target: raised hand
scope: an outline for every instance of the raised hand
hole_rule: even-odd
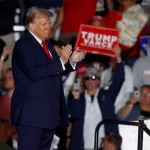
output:
[[[70,45],[66,45],[68,46],[63,46],[62,49],[63,49],[61,53],[61,57],[60,57],[64,64],[66,64],[69,59],[69,58],[72,53],[72,46]]]
[[[116,55],[116,58],[120,58],[121,56],[121,49],[118,45],[113,48],[115,49],[113,49]]]
[[[3,55],[3,57],[7,57],[12,51],[12,47],[10,46],[5,46],[3,49],[2,57]]]

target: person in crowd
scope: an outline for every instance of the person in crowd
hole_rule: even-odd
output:
[[[90,24],[91,25],[97,27],[104,27],[104,24],[101,22],[102,18],[101,16],[93,16],[91,21]]]
[[[78,99],[79,98],[81,93],[85,90],[84,83],[83,79],[84,73],[89,66],[89,64],[81,64],[81,65],[77,67],[76,73],[76,77],[74,81],[74,83],[71,89],[71,93],[69,94],[71,94],[68,100],[73,98],[74,99]]]
[[[140,59],[137,59],[133,67],[133,71],[134,87],[136,87],[138,89],[140,89],[143,85],[148,84],[150,85],[150,64],[149,66],[150,62],[150,45],[149,43],[146,47],[147,51],[147,55],[139,58]]]
[[[63,4],[61,8],[57,19],[53,27],[53,33],[55,33],[55,32],[60,25],[62,25],[61,28],[61,32],[60,39],[66,42],[66,43],[70,43],[74,38],[76,38],[78,32],[81,24],[89,24],[90,19],[91,21],[92,16],[99,15],[103,16],[107,14],[109,10],[110,11],[111,11],[117,8],[119,4],[117,1],[118,0],[89,0],[87,4],[87,1],[85,0],[80,0],[82,1],[76,0],[69,1],[67,0],[63,0]],[[74,19],[74,18],[78,18],[79,19]]]
[[[52,138],[55,132],[55,129],[59,123],[68,124],[68,120],[66,106],[64,98],[62,81],[61,78],[62,74],[70,71],[74,71],[76,63],[82,60],[85,56],[85,52],[74,51],[72,54],[72,49],[71,45],[64,46],[60,57],[59,57],[49,41],[48,41],[51,35],[51,29],[50,25],[51,21],[51,13],[47,10],[40,8],[35,8],[30,11],[27,16],[25,25],[27,29],[25,33],[16,43],[13,50],[12,66],[13,74],[14,78],[15,88],[12,98],[11,109],[11,122],[14,127],[15,125],[17,129],[18,143],[18,148],[21,150],[49,150],[51,144]]]
[[[117,133],[115,133],[111,132],[111,133],[105,136],[101,145],[101,146],[100,150],[121,150],[122,141],[122,137]]]
[[[79,30],[81,24],[88,24],[89,21],[95,14],[97,0],[89,0],[88,2],[85,0],[73,0],[69,1],[67,0],[63,0],[63,3],[61,8],[57,19],[53,26],[52,31],[52,32],[56,33],[55,32],[60,25],[61,25],[61,31],[60,40],[64,41],[65,43],[69,43],[76,37]],[[78,19],[73,19],[76,18]]]
[[[1,96],[0,97],[0,118],[2,118],[10,121],[10,114],[11,98],[14,91],[14,81],[11,67],[10,69],[7,69],[4,73],[4,79],[3,77],[4,85],[4,89],[6,90],[6,94],[5,94]]]
[[[96,7],[96,15],[98,16],[102,16],[100,17],[107,15],[107,13],[115,10],[118,9],[119,5],[120,5],[118,1],[119,0],[97,0]]]
[[[85,89],[78,99],[74,100],[70,100],[69,105],[69,111],[70,123],[72,124],[72,128],[69,136],[69,132],[68,134],[68,138],[72,138],[70,140],[70,150],[75,150],[94,149],[94,133],[96,125],[102,120],[105,119],[117,119],[114,108],[114,102],[122,85],[124,81],[124,66],[121,60],[120,55],[120,51],[121,51],[119,47],[116,47],[114,51],[115,51],[117,60],[117,64],[115,69],[114,70],[114,77],[112,81],[112,84],[106,89],[102,88],[102,89],[99,88],[101,79],[100,75],[100,71],[94,67],[90,67],[85,71],[83,79],[85,84]],[[118,128],[116,124],[111,126],[107,124],[100,129],[100,131],[99,136],[100,134],[99,141],[106,133],[113,132],[118,132]]]
[[[131,91],[132,93],[133,91],[134,86],[133,81],[133,76],[131,68],[129,66],[125,65],[125,80],[121,88],[119,93],[118,94],[114,104],[115,106],[115,113],[116,113],[124,106],[125,106],[126,103],[129,99]],[[101,78],[101,87],[106,88],[107,88],[107,87],[111,82],[112,78],[114,77],[113,72],[114,74],[114,71],[117,61],[115,58],[111,58],[109,63],[110,65],[110,67],[103,72]]]
[[[130,97],[129,101],[126,104],[118,113],[119,118],[124,120],[131,121],[138,120],[138,117],[141,115],[145,116],[144,117],[149,119],[150,117],[150,85],[144,85],[141,87],[140,94],[140,98],[138,97],[136,93],[133,93]]]
[[[138,56],[140,50],[139,47],[139,42],[140,36],[142,36],[146,35],[147,31],[148,14],[147,14],[141,6],[142,5],[136,4],[138,0],[120,0],[120,3],[121,5],[118,10],[110,12],[104,17],[101,20],[101,26],[107,27],[108,28],[112,28],[119,29],[120,32],[119,45],[121,47],[122,51],[122,56],[128,66],[133,67],[133,65]],[[136,15],[136,19],[135,17]],[[141,19],[142,17],[142,21]]]
[[[6,42],[2,39],[0,39],[0,78],[2,78],[3,71],[4,71],[9,68],[6,67],[8,67],[7,64],[8,58],[9,58],[12,51],[12,47],[6,44]]]

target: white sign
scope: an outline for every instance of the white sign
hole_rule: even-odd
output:
[[[134,126],[120,125],[119,126],[119,132],[122,137],[123,141],[122,146],[122,150],[137,150],[138,138],[138,127]],[[150,150],[150,136],[148,135],[146,135],[148,134],[144,132],[143,137],[143,150]],[[148,120],[144,121],[144,122],[150,130],[150,120]]]

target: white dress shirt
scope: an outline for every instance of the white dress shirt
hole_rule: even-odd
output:
[[[40,39],[36,36],[30,31],[29,31],[39,43],[42,47],[42,40]],[[62,59],[61,61],[61,57],[60,59],[62,66],[63,70],[67,70],[66,69],[64,65]],[[53,58],[53,57],[50,51],[49,52],[50,54],[52,58]],[[74,66],[72,66],[73,68],[74,70]]]
[[[97,98],[99,91],[99,89],[98,89],[94,97],[93,102],[91,102],[91,96],[89,95],[88,94],[86,90],[85,95],[85,108],[84,125],[83,135],[84,141],[84,149],[94,149],[94,141],[95,129],[97,125],[101,120],[102,122],[102,116],[100,108],[98,102],[98,98]],[[104,136],[104,126],[101,126],[101,127],[99,131],[99,142],[101,142],[101,138],[105,137]]]
[[[18,144],[17,140],[13,139],[12,140],[12,145],[13,149],[18,149]]]

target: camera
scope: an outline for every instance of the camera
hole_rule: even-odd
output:
[[[80,91],[80,80],[81,79],[77,78],[74,83],[72,87],[72,91]]]

